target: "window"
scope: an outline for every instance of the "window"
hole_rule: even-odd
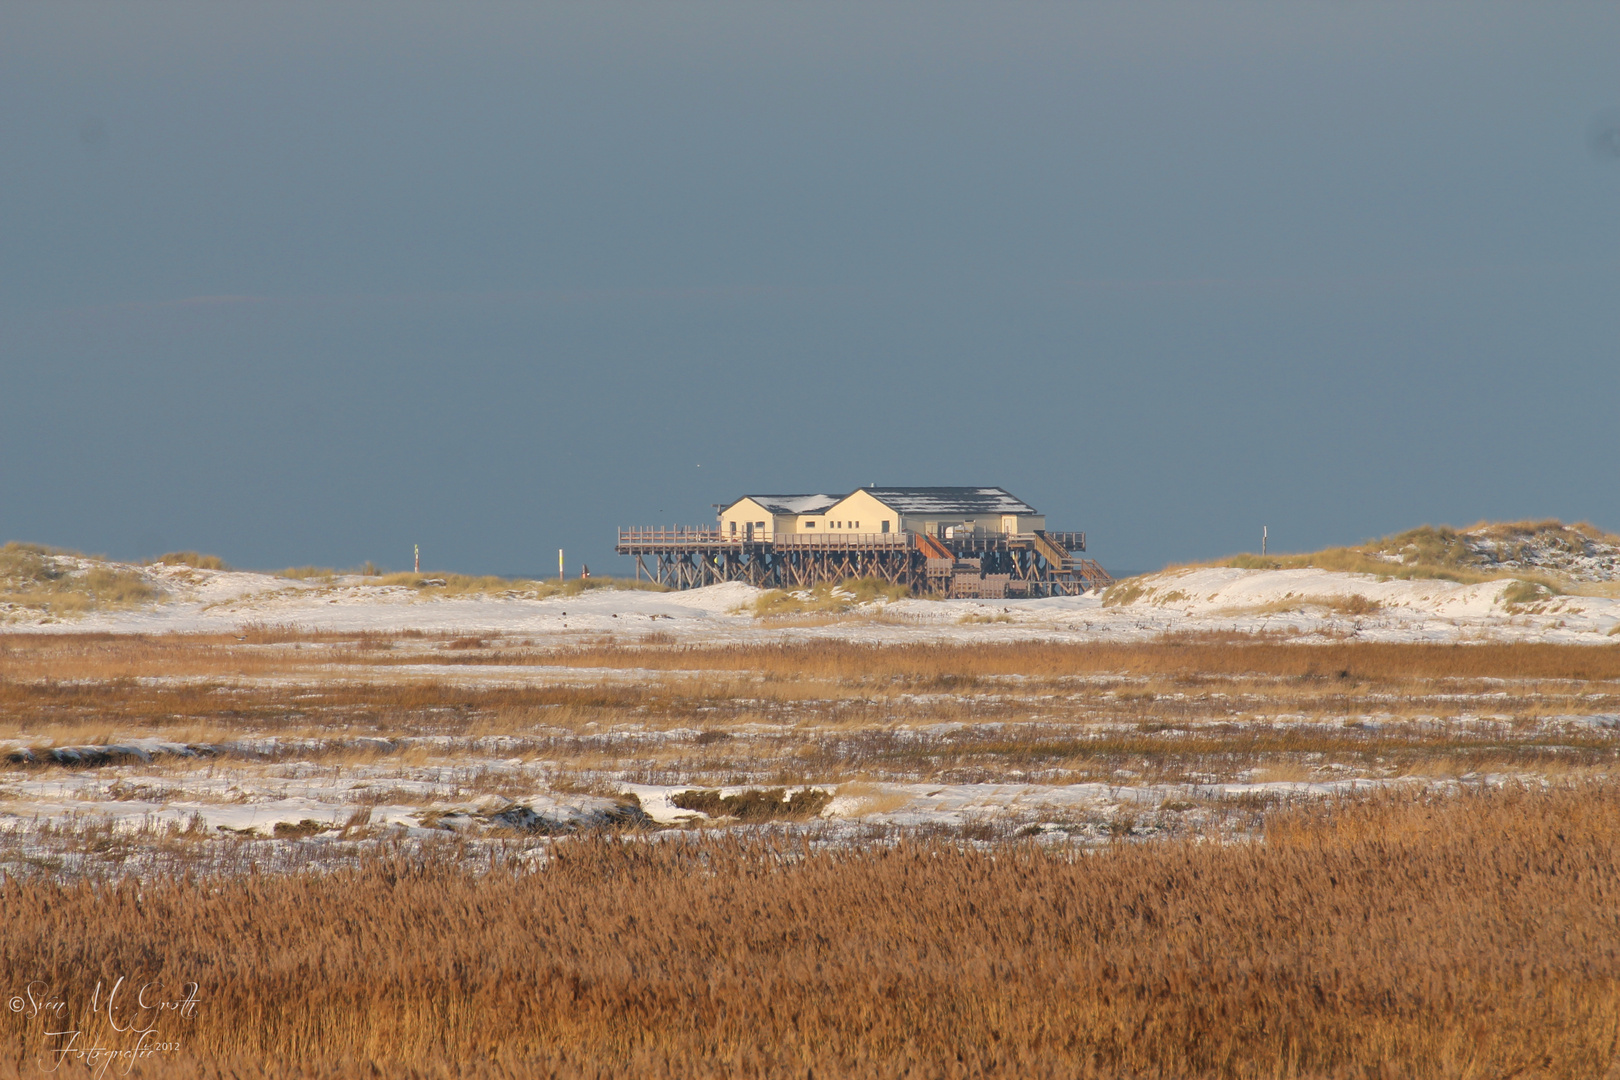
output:
[[[738,531],[738,524],[735,520],[730,523],[730,532],[734,537]]]
[[[881,532],[885,534],[890,533],[890,522],[888,519],[884,519],[881,523]]]
[[[757,531],[763,532],[765,528],[765,522],[761,521],[755,523],[755,527]]]
[[[805,529],[813,529],[815,526],[815,520],[807,520],[805,523]]]

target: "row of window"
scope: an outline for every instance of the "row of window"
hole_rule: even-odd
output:
[[[846,527],[852,530],[860,528],[860,521],[830,521],[828,527],[834,529],[842,529]],[[765,522],[747,523],[747,530],[751,533],[756,532],[763,533],[765,529]],[[886,534],[891,531],[891,522],[885,518],[880,524],[882,533]],[[739,532],[739,523],[733,520],[730,524],[730,533],[736,536]],[[812,529],[816,527],[816,521],[807,519],[804,523],[805,529]]]
[[[860,521],[829,521],[827,527],[834,529],[843,529],[858,530],[861,526]],[[880,524],[880,532],[889,534],[891,524],[889,520],[885,519]],[[806,520],[803,524],[806,529],[814,529],[817,523],[813,520]]]

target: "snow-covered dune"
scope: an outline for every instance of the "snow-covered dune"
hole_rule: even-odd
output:
[[[827,638],[884,642],[928,640],[1146,640],[1168,632],[1262,632],[1314,638],[1406,641],[1535,640],[1599,643],[1620,642],[1620,599],[1597,596],[1533,594],[1527,586],[1507,579],[1472,585],[1433,579],[1404,580],[1316,569],[1257,570],[1218,568],[1174,569],[1121,582],[1107,594],[1025,600],[909,600],[861,605],[843,614],[756,620],[751,607],[761,591],[740,582],[680,592],[600,588],[572,595],[535,596],[534,588],[472,592],[384,584],[355,574],[305,581],[245,571],[106,564],[122,574],[140,574],[158,595],[144,604],[70,615],[0,604],[0,630],[68,633],[73,631],[223,633],[256,626],[342,632],[419,630],[430,633],[512,635],[562,643],[586,635],[615,634],[633,642],[652,632],[691,644]]]
[[[1371,637],[1432,637],[1437,631],[1484,633],[1492,637],[1552,637],[1560,639],[1611,635],[1620,625],[1620,599],[1596,596],[1562,595],[1507,579],[1471,584],[1424,578],[1405,580],[1316,569],[1255,570],[1232,568],[1200,568],[1165,571],[1120,583],[1108,597],[1103,607],[1119,615],[1184,620],[1184,628],[1221,625],[1249,630],[1289,626],[1305,631],[1346,631]]]
[[[760,590],[737,583],[680,592],[659,592],[636,589],[597,588],[576,594],[535,598],[533,589],[445,594],[435,589],[383,584],[359,575],[300,580],[257,572],[111,564],[123,571],[141,574],[159,593],[157,600],[138,606],[60,617],[48,611],[22,609],[0,610],[0,627],[10,630],[146,632],[229,632],[253,625],[342,632],[415,630],[450,633],[543,633],[566,630],[661,629],[666,622],[716,619],[752,602]]]
[[[1353,614],[1395,609],[1416,614],[1477,618],[1504,614],[1503,593],[1514,583],[1507,580],[1468,585],[1436,579],[1400,580],[1314,569],[1252,570],[1230,568],[1167,571],[1135,580],[1117,592],[1115,601],[1205,615],[1306,612],[1327,610]],[[1560,603],[1573,598],[1559,597]]]

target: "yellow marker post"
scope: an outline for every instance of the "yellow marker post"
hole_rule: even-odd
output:
[[[562,548],[559,548],[558,558],[559,572],[559,581],[563,580],[565,576],[564,565],[564,553]]]

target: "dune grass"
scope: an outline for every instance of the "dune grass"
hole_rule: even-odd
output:
[[[1479,522],[1461,531],[1469,537],[1496,542],[1505,545],[1510,556],[1515,554],[1513,549],[1534,541],[1577,554],[1590,542],[1609,546],[1620,546],[1620,535],[1608,532],[1586,521],[1567,524],[1557,519],[1526,520],[1511,522]]]
[[[138,573],[113,566],[95,564],[79,554],[32,544],[12,542],[0,548],[0,606],[57,616],[77,616],[96,610],[134,606],[153,600],[160,593]]]
[[[356,584],[372,587],[408,588],[429,596],[455,597],[500,596],[527,599],[544,599],[556,596],[570,597],[597,590],[629,590],[659,592],[670,591],[668,586],[649,581],[605,576],[585,579],[540,579],[510,578],[493,575],[470,575],[447,572],[382,572],[369,562],[361,569],[346,572],[330,567],[305,566],[288,568],[279,572],[279,576],[297,580],[313,580],[328,584]],[[362,580],[344,582],[347,577]]]
[[[293,580],[317,580],[330,582],[336,579],[338,572],[334,567],[305,566],[289,567],[277,572],[277,576]]]
[[[153,560],[155,565],[178,566],[185,566],[197,569],[224,571],[232,568],[217,556],[188,551],[166,553]]]
[[[846,579],[835,584],[822,583],[805,590],[769,590],[757,597],[751,606],[752,614],[761,618],[843,613],[860,606],[882,601],[892,602],[912,596],[909,586],[891,584],[872,577]]]
[[[480,576],[449,573],[420,573],[406,572],[381,575],[366,581],[367,585],[402,587],[417,590],[424,595],[445,596],[508,596],[527,599],[544,599],[557,596],[572,597],[599,590],[621,590],[667,592],[670,587],[650,581],[610,577],[574,578],[565,580],[508,578],[489,575]]]
[[[1248,569],[1295,569],[1310,568],[1371,575],[1393,579],[1437,579],[1470,584],[1516,576],[1508,571],[1490,568],[1464,545],[1456,531],[1445,527],[1425,526],[1396,535],[1369,542],[1359,547],[1336,547],[1310,553],[1261,555],[1246,553],[1199,565],[1234,567]]]
[[[1574,584],[1567,575],[1546,568],[1541,570],[1501,565],[1524,557],[1537,545],[1570,554],[1580,554],[1588,543],[1620,548],[1620,538],[1585,522],[1569,525],[1554,519],[1498,523],[1480,522],[1466,529],[1426,525],[1354,546],[1333,547],[1310,553],[1274,554],[1243,553],[1215,560],[1166,566],[1165,570],[1229,567],[1247,569],[1316,569],[1371,575],[1386,579],[1436,579],[1468,584],[1510,579],[1534,583],[1557,595],[1572,591]],[[1131,602],[1133,585],[1121,583],[1109,595],[1114,604]]]

